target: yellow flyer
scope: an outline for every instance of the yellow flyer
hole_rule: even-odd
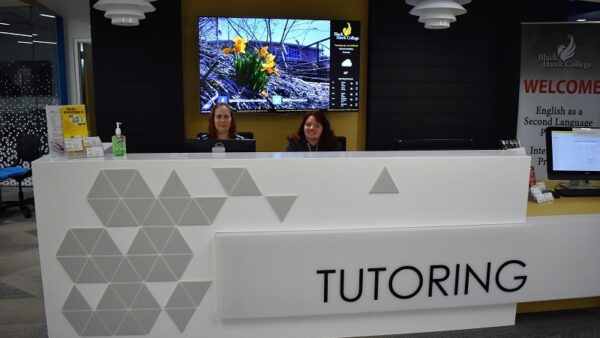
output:
[[[66,105],[60,107],[60,111],[62,116],[62,120],[63,130],[64,139],[77,138],[81,138],[88,137],[88,130],[86,118],[86,113],[84,105]]]

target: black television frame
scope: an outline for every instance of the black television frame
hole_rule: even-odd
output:
[[[359,112],[361,99],[360,90],[361,74],[360,70],[361,66],[361,50],[365,48],[361,44],[361,21],[357,19],[349,19],[325,17],[300,17],[290,16],[284,17],[261,15],[250,16],[242,15],[199,15],[196,19],[196,31],[198,38],[200,33],[200,18],[222,18],[245,19],[295,20],[318,20],[329,21],[330,25],[335,24],[344,24],[344,29],[346,24],[352,23],[353,31],[358,38],[358,53],[356,62],[357,66],[356,77],[356,89],[355,96],[351,99],[356,99],[356,103],[355,107],[343,107],[332,108],[331,103],[331,87],[329,90],[329,101],[326,108],[279,109],[272,105],[268,108],[264,109],[244,109],[238,108],[236,104],[228,103],[234,108],[237,113],[244,114],[256,114],[267,113],[276,114],[303,113],[311,111],[338,112]],[[206,81],[207,76],[202,74],[199,68],[199,86],[198,90],[199,98],[199,115],[209,114],[210,110],[202,110],[202,91],[203,81]],[[201,59],[200,42],[198,39],[197,44],[197,58],[198,64],[200,67]],[[334,70],[330,64],[329,71],[328,80],[330,84],[334,81],[331,75]],[[340,97],[337,104],[341,104],[342,101],[348,101],[349,97],[344,98]],[[337,30],[334,34],[332,30],[332,35],[337,35]],[[330,53],[330,59],[334,58]]]
[[[583,131],[588,130],[595,130],[600,134],[600,128],[584,128],[562,127],[551,126],[546,128],[545,134],[546,138],[546,157],[547,177],[552,180],[588,181],[591,180],[600,180],[600,171],[576,171],[556,170],[554,167],[552,138],[553,132],[559,132],[563,131],[571,132],[574,130],[579,130]],[[570,184],[573,185],[575,181]]]

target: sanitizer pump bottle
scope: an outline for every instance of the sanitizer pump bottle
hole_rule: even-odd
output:
[[[118,157],[125,157],[126,155],[126,139],[124,135],[122,135],[121,128],[120,129],[121,122],[116,122],[116,125],[115,134],[112,138],[112,152],[113,156]]]

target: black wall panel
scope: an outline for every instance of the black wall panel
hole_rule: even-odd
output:
[[[568,13],[569,0],[533,0],[506,2],[474,1],[465,6],[469,13],[457,17],[457,21],[447,30],[426,30],[417,17],[409,14],[411,7],[403,1],[379,0],[369,2],[369,63],[367,127],[367,150],[392,150],[394,138],[474,138],[476,149],[494,149],[498,147],[498,139],[515,138],[519,94],[520,40],[521,22],[547,22],[564,21]]]
[[[114,132],[116,121],[123,122],[122,130],[127,139],[127,152],[168,152],[177,150],[177,146],[184,137],[183,93],[182,84],[181,7],[181,0],[156,1],[152,3],[158,10],[146,14],[146,19],[140,21],[140,26],[124,27],[112,25],[103,12],[92,8],[96,0],[90,0],[95,84],[96,116],[97,132],[103,141],[109,141]]]

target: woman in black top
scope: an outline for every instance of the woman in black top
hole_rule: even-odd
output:
[[[289,142],[285,150],[290,152],[299,151],[304,151],[308,152],[317,151],[339,151],[341,148],[334,133],[331,129],[330,124],[323,112],[318,111],[306,113],[302,121],[299,127],[297,133],[293,134],[288,137]]]
[[[212,107],[209,117],[209,127],[208,134],[202,135],[201,139],[216,139],[220,140],[233,139],[245,139],[245,138],[237,134],[237,128],[235,116],[232,107],[224,103],[219,103]]]

